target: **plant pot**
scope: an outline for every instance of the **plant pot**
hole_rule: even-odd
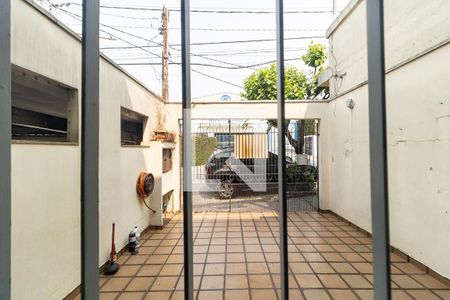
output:
[[[159,141],[166,141],[168,138],[169,133],[165,131],[154,131],[154,140]]]

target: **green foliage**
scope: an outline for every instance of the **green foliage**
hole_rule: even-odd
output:
[[[327,58],[327,54],[324,45],[312,42],[308,48],[307,53],[301,56],[301,58],[305,64],[306,65],[314,69],[318,68],[323,67],[324,64]]]
[[[216,147],[217,143],[217,141],[215,137],[200,136],[195,136],[193,139],[193,143],[195,151],[192,155],[192,159],[194,167],[195,166],[205,165],[211,155],[214,151]]]
[[[292,66],[285,67],[285,98],[289,100],[312,99],[328,97],[328,91],[318,86],[318,79],[324,68],[327,58],[326,49],[324,45],[315,43],[311,43],[308,48],[307,53],[300,58],[309,69],[308,74]],[[244,92],[240,94],[244,98],[250,100],[275,100],[277,97],[277,77],[275,63],[267,67],[258,69],[244,80]],[[303,135],[315,135],[314,120],[297,121],[298,128],[303,128]],[[286,136],[297,153],[302,151],[303,140],[297,141],[291,136],[289,132],[286,132]],[[268,120],[269,129],[277,126],[276,120]],[[286,123],[289,124],[289,119]]]
[[[320,74],[324,69],[324,65],[327,59],[326,49],[324,45],[315,43],[311,43],[306,54],[301,57],[305,65],[310,68],[307,75],[301,70],[291,66],[286,66],[285,71],[285,96],[286,100],[314,99],[321,96],[325,97],[327,90],[318,87],[317,81]],[[240,94],[244,98],[250,100],[275,100],[277,96],[277,85],[276,66],[273,64],[268,67],[258,69],[244,80],[244,92]]]
[[[316,134],[315,130],[315,120],[311,119],[307,119],[309,120],[305,120],[304,124],[305,128],[304,133],[305,136],[314,135]],[[298,121],[297,122],[298,124]]]
[[[306,65],[311,68],[309,74],[309,78],[306,86],[307,86],[305,91],[307,99],[327,98],[329,93],[327,89],[318,86],[318,78],[325,68],[324,65],[327,59],[327,55],[326,50],[324,45],[320,44],[311,43],[306,54],[301,57],[301,58]]]
[[[317,169],[313,166],[303,165],[299,165],[295,163],[287,166],[286,171],[287,182],[292,183],[296,183],[302,186],[304,189],[309,190],[313,189],[316,184],[317,180]]]
[[[275,100],[277,97],[277,84],[276,67],[274,63],[268,67],[257,70],[244,80],[244,88],[245,92],[240,95],[249,100]],[[304,90],[307,79],[306,75],[301,71],[294,67],[290,67],[288,66],[285,71],[285,87],[286,99],[302,99],[305,95]]]

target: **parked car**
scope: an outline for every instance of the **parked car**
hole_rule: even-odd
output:
[[[237,187],[247,186],[246,182],[248,182],[256,179],[260,180],[262,176],[265,183],[274,183],[278,182],[278,156],[270,151],[267,158],[251,158],[239,159],[235,157],[233,150],[224,149],[217,151],[211,155],[205,167],[207,183],[217,185],[213,187],[217,190],[219,198],[228,199],[234,195]],[[309,173],[313,167],[309,166],[298,166],[290,157],[286,157],[287,178],[287,182],[294,182],[305,183],[312,178]],[[264,174],[258,174],[257,166],[260,164],[265,164],[265,170]],[[246,172],[238,171],[238,167],[242,164],[247,168]],[[310,187],[310,184],[307,185],[306,189]]]

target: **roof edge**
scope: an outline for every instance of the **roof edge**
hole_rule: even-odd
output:
[[[326,38],[329,38],[334,32],[343,22],[350,14],[363,0],[351,0],[338,16],[331,24],[328,28],[326,32]]]
[[[21,0],[23,1],[35,9],[50,20],[56,25],[65,31],[81,43],[83,39],[75,32],[66,25],[60,21],[46,10],[42,7],[32,0]],[[164,103],[169,103],[162,99],[161,95],[158,94],[152,90],[145,84],[127,71],[122,67],[117,64],[110,58],[104,54],[105,53],[100,52],[100,57],[102,58],[129,78],[155,97],[160,101]]]

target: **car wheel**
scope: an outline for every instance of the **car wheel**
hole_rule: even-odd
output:
[[[228,199],[232,197],[234,193],[234,188],[231,182],[221,182],[220,184],[218,193],[220,198],[223,199]]]

